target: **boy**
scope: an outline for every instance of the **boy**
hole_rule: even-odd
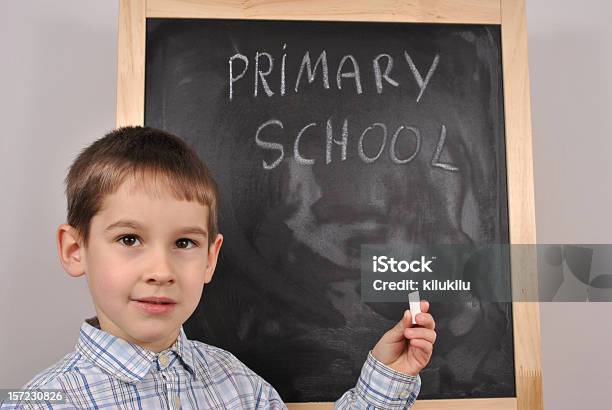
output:
[[[33,391],[57,389],[63,393],[65,404],[26,401],[6,403],[1,408],[100,408],[221,409],[286,408],[275,389],[226,350],[188,339],[181,327],[199,303],[204,285],[211,281],[223,239],[217,228],[218,194],[214,180],[195,152],[180,138],[159,130],[143,127],[127,127],[113,131],[86,148],[73,163],[66,178],[67,224],[60,225],[56,234],[61,264],[69,275],[86,277],[97,315],[82,324],[75,351],[32,379],[23,389]],[[336,407],[349,409],[368,408],[394,409],[410,407],[417,397],[420,387],[419,373],[430,360],[436,335],[434,322],[427,302],[421,302],[421,313],[415,317],[420,327],[412,327],[410,311],[384,335],[369,353],[356,386],[345,393],[336,403]]]

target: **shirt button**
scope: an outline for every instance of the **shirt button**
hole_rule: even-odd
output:
[[[180,398],[177,396],[175,396],[174,401],[175,408],[179,409],[180,407],[181,401],[180,403]]]
[[[159,357],[159,362],[161,366],[165,368],[168,364],[168,362],[169,364],[167,356],[161,355]]]
[[[409,394],[409,392],[407,391],[402,391],[399,395],[400,398],[403,399],[404,399],[408,398]]]

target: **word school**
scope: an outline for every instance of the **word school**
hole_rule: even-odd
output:
[[[229,101],[234,99],[235,89],[239,81],[245,81],[250,66],[254,66],[250,77],[252,81],[253,96],[256,97],[263,92],[268,98],[278,93],[283,97],[287,91],[287,77],[286,66],[287,48],[285,43],[282,48],[280,68],[280,82],[276,90],[267,77],[279,67],[273,56],[265,51],[257,51],[251,60],[245,55],[237,53],[230,57],[228,61],[229,69]],[[334,84],[338,90],[343,90],[343,81],[353,83],[356,94],[363,94],[362,78],[363,74],[363,61],[360,65],[354,56],[350,54],[344,55],[337,64],[337,68],[335,72],[335,83],[330,81],[330,67],[326,50],[322,50],[313,65],[310,51],[306,51],[302,58],[299,70],[295,79],[289,86],[297,93],[305,80],[310,84],[315,82],[318,71],[321,79],[321,85],[328,90]],[[377,93],[381,95],[384,86],[399,87],[399,82],[393,78],[392,72],[396,59],[388,53],[380,53],[373,58],[371,62],[372,75]],[[418,87],[415,98],[419,102],[437,67],[440,58],[438,54],[434,55],[424,78],[421,72],[416,66],[408,51],[404,51],[403,58]]]
[[[370,164],[378,160],[387,148],[390,160],[397,165],[405,165],[413,161],[421,153],[422,137],[419,128],[406,125],[399,125],[391,135],[385,123],[373,123],[362,131],[357,142],[357,153],[361,161],[366,164]],[[348,121],[345,117],[342,127],[340,140],[335,138],[331,118],[329,118],[325,125],[313,122],[302,127],[295,137],[293,144],[293,157],[299,165],[315,165],[316,159],[305,157],[301,149],[300,142],[309,129],[324,128],[323,135],[325,142],[325,164],[329,165],[333,161],[332,152],[334,146],[338,146],[340,153],[340,161],[345,161],[347,157],[349,141]],[[267,151],[277,151],[276,159],[270,161],[262,160],[264,170],[271,170],[277,167],[285,157],[285,147],[283,143],[272,141],[278,138],[278,131],[284,129],[283,122],[277,119],[272,119],[260,124],[255,133],[255,142],[257,146]],[[460,168],[454,164],[442,162],[440,158],[444,147],[447,133],[446,127],[442,123],[435,148],[429,155],[429,166],[451,172],[459,172]],[[398,153],[397,142],[400,137],[414,139],[414,150],[406,153]],[[365,138],[376,138],[379,142],[378,153],[367,153],[364,149],[364,142]],[[274,129],[274,138],[270,136],[270,128]],[[307,138],[312,138],[312,135],[306,135]],[[390,141],[386,149],[388,138]]]

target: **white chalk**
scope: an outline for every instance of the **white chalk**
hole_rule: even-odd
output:
[[[411,314],[412,319],[412,323],[413,325],[417,324],[416,321],[416,314],[421,313],[420,306],[420,298],[419,293],[420,292],[416,291],[415,292],[409,293],[408,297],[409,299],[409,307]]]

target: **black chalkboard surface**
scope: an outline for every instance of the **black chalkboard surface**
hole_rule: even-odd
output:
[[[458,243],[463,244],[508,243],[504,119],[499,25],[257,21],[182,19],[147,19],[146,58],[145,124],[178,134],[194,147],[218,180],[221,195],[220,230],[226,236],[213,282],[205,288],[200,305],[185,326],[189,336],[228,350],[272,384],[286,402],[333,401],[356,383],[365,358],[380,336],[398,321],[407,303],[362,303],[360,296],[359,252],[362,244]],[[444,303],[431,304],[439,332],[432,361],[422,372],[421,398],[508,397],[515,395],[511,304],[483,303],[472,304]]]

